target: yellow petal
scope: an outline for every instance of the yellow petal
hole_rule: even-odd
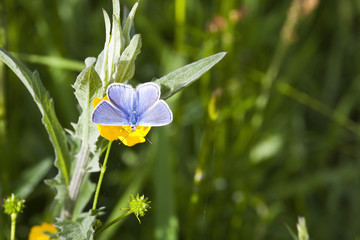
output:
[[[50,240],[50,237],[44,234],[44,232],[56,233],[56,227],[53,225],[48,223],[44,223],[41,225],[37,225],[32,227],[29,234],[28,240]]]
[[[126,135],[127,133],[128,132],[124,133],[124,130],[122,126],[115,126],[101,125],[97,125],[99,131],[101,136],[111,141],[117,140],[121,135]]]
[[[138,127],[134,130],[136,131],[132,131],[131,126],[124,126],[123,128],[124,130],[120,136],[119,134],[119,139],[123,144],[128,146],[132,146],[138,143],[142,143],[146,141],[145,137],[149,131],[150,131],[151,127],[141,126],[136,126]]]
[[[105,100],[109,100],[107,96],[105,96],[105,97],[101,99],[102,98],[96,97],[95,97],[92,103],[93,103],[93,107],[95,108],[98,104],[100,101]]]

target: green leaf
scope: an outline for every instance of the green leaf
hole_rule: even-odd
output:
[[[102,81],[106,82],[108,78],[107,68],[108,62],[108,51],[110,40],[111,35],[110,34],[111,28],[111,24],[110,19],[108,15],[104,9],[103,8],[103,12],[105,24],[105,29],[106,37],[103,51],[98,55],[97,61],[95,67],[96,70]]]
[[[92,183],[89,178],[89,174],[86,174],[84,178],[84,180],[79,193],[78,198],[75,205],[73,213],[72,220],[76,220],[88,203],[93,196],[93,194],[95,190],[96,184]]]
[[[78,123],[73,125],[75,130],[75,136],[83,141],[89,148],[91,152],[95,151],[96,146],[95,144],[98,138],[99,134],[97,127],[91,120],[92,113],[94,109],[92,103],[95,97],[101,97],[101,89],[102,83],[100,78],[95,70],[94,66],[96,59],[94,58],[87,58],[85,61],[86,67],[79,75],[76,80],[73,86],[75,90],[75,96],[82,110]]]
[[[120,57],[120,61],[116,69],[115,76],[115,82],[124,82],[132,78],[134,74],[135,70],[135,61],[137,56],[140,52],[141,46],[141,35],[137,33],[131,40],[129,45],[128,46],[123,52]]]
[[[138,6],[138,2],[136,2],[132,8],[126,20],[125,24],[123,28],[123,33],[125,40],[125,44],[123,45],[127,46],[130,42],[130,32],[133,22],[134,17]]]
[[[99,56],[99,64],[97,64],[96,69],[98,72],[101,67],[101,70],[99,74],[101,79],[103,82],[103,90],[105,90],[110,83],[114,80],[112,75],[114,72],[117,65],[120,61],[120,56],[123,49],[124,48],[123,43],[124,39],[123,39],[120,21],[120,8],[118,0],[113,0],[113,11],[112,26],[111,26],[109,17],[104,10],[104,15],[106,31],[106,39],[104,48],[103,52]],[[111,28],[111,34],[110,31],[110,26]]]
[[[26,61],[32,63],[40,64],[51,67],[56,68],[65,69],[69,70],[80,71],[85,67],[83,63],[83,62],[78,61],[76,60],[72,60],[55,56],[44,56],[32,54],[24,54],[12,53],[14,56],[26,62]]]
[[[111,73],[115,71],[115,66],[119,61],[122,51],[124,48],[122,38],[122,32],[121,27],[120,18],[117,18],[116,15],[113,15],[112,28],[111,38],[109,51],[111,55],[112,66],[111,67],[112,71],[109,70],[110,74]]]
[[[95,216],[91,216],[90,212],[80,218],[79,221],[72,221],[68,219],[65,219],[56,223],[55,222],[55,226],[59,228],[61,230],[57,236],[62,237],[67,240],[92,240],[94,231],[93,229],[93,225],[96,219],[96,217]]]
[[[53,102],[43,85],[37,72],[32,72],[23,64],[4,49],[0,47],[0,59],[15,73],[25,86],[33,98],[39,109],[42,115],[42,120],[49,135],[51,141],[54,148],[56,157],[55,164],[59,169],[61,173],[61,177],[66,184],[70,183],[69,182],[69,152],[65,132],[59,122],[55,113]]]
[[[174,71],[161,78],[153,81],[161,86],[162,99],[166,99],[170,97],[174,94],[179,91],[183,88],[189,85],[199,78],[200,76],[206,72],[223,58],[226,54],[226,52],[221,52],[205,58],[204,58],[193,63],[189,64]]]
[[[112,82],[123,82],[131,78],[134,74],[135,65],[134,64],[136,57],[140,52],[141,42],[140,36],[130,41],[130,32],[131,28],[138,4],[136,2],[126,19],[124,26],[124,31],[122,30],[120,20],[120,4],[118,0],[113,0],[113,7],[112,24],[111,26],[109,15],[103,10],[105,20],[106,38],[104,49],[99,55],[95,68],[103,82],[102,88],[104,93],[109,84]],[[122,56],[124,51],[126,55]]]
[[[61,177],[60,173],[54,178],[45,180],[45,183],[56,190],[56,195],[53,200],[51,208],[51,212],[53,217],[59,217],[59,215],[60,215],[66,200],[68,196],[68,191],[67,186],[63,181]]]
[[[120,21],[120,0],[114,0],[112,1],[113,9],[113,15],[116,16]]]
[[[75,95],[82,110],[78,123],[73,125],[75,130],[74,137],[80,139],[82,145],[76,155],[76,163],[69,187],[69,195],[71,202],[67,206],[67,213],[71,215],[83,181],[85,176],[86,172],[92,172],[99,171],[98,157],[93,158],[90,156],[99,156],[96,152],[96,144],[99,134],[97,127],[91,120],[93,109],[92,102],[94,98],[101,95],[101,89],[102,83],[94,67],[96,59],[94,58],[87,58],[85,61],[86,67],[78,76],[73,86],[75,90]],[[96,163],[89,163],[92,158]],[[92,165],[92,169],[88,167]]]

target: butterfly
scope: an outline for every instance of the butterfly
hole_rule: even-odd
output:
[[[148,82],[149,83],[140,84],[134,89],[131,85],[120,83],[111,83],[107,89],[107,95],[109,100],[102,100],[95,108],[92,115],[92,121],[97,124],[101,125],[120,126],[131,126],[132,131],[135,131],[137,126],[163,126],[171,123],[173,119],[173,114],[166,102],[164,100],[160,100],[160,87],[156,83]]]

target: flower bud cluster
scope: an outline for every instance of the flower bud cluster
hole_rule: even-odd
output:
[[[10,197],[6,198],[4,204],[3,203],[4,211],[5,213],[9,215],[13,215],[13,214],[17,215],[17,214],[22,212],[25,206],[25,200],[17,197],[16,198],[14,194],[13,193]]]

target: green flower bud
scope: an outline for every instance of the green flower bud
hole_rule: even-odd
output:
[[[298,219],[297,228],[298,232],[298,236],[299,240],[309,240],[309,236],[307,231],[305,218],[303,217],[299,217]]]
[[[146,214],[145,213],[150,206],[149,207],[150,201],[149,202],[147,197],[146,199],[143,194],[141,197],[138,193],[134,198],[134,195],[132,193],[129,202],[129,208],[130,208],[129,212],[134,213],[140,224],[141,222],[138,216],[142,217]]]
[[[10,197],[6,198],[4,204],[3,203],[4,211],[5,213],[11,216],[11,215],[15,214],[16,216],[17,214],[22,212],[25,206],[25,200],[23,199],[17,198],[13,193]]]

